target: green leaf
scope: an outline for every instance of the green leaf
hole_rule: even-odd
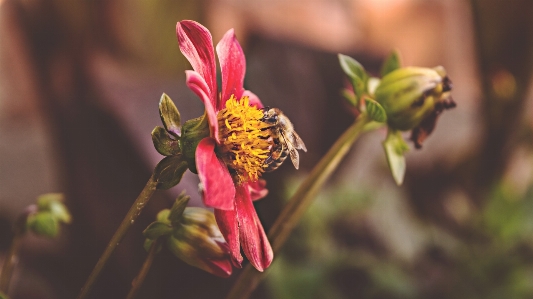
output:
[[[354,92],[357,98],[358,99],[359,99],[365,94],[366,88],[366,84],[364,80],[363,80],[359,77],[356,77],[352,78],[351,82],[354,89]]]
[[[27,221],[28,228],[36,234],[47,237],[56,237],[59,232],[59,224],[55,216],[50,212],[44,211],[46,212],[39,212],[36,214],[29,217]]]
[[[170,188],[178,184],[188,167],[188,165],[181,155],[173,156],[166,157],[159,162],[155,168],[154,173],[154,177],[157,182],[157,189],[161,189],[165,190]]]
[[[175,137],[179,137],[181,134],[181,119],[180,114],[177,108],[174,103],[169,96],[163,93],[160,100],[159,107],[160,116],[163,123],[167,131]]]
[[[383,123],[387,121],[387,116],[385,111],[383,107],[377,102],[371,99],[365,97],[365,101],[366,111],[368,115],[372,120]]]
[[[389,129],[386,140],[382,143],[385,151],[389,167],[391,171],[393,177],[398,186],[402,184],[406,169],[406,164],[404,154],[408,150],[408,146],[405,142],[402,136],[400,131]]]
[[[54,217],[61,222],[66,223],[70,223],[72,218],[67,208],[63,203],[55,201],[50,203],[50,211]]]
[[[9,297],[0,291],[0,299],[9,299]]]
[[[64,195],[61,193],[47,193],[41,195],[37,197],[37,204],[38,208],[40,211],[45,210],[49,210],[51,201],[52,202],[63,202],[64,200]]]
[[[172,139],[164,128],[156,126],[152,132],[152,139],[154,146],[158,152],[162,155],[167,156],[176,155],[180,153],[179,142],[176,140]]]
[[[352,79],[356,77],[360,78],[361,80],[365,81],[368,76],[362,65],[354,59],[346,55],[340,54],[338,54],[338,56],[341,67],[346,74],[347,75]]]
[[[172,227],[167,224],[160,222],[157,221],[152,223],[143,231],[143,234],[147,239],[154,240],[158,238],[166,235],[170,235],[172,232]]]
[[[358,107],[358,102],[356,97],[353,91],[349,89],[343,89],[342,91],[342,95],[346,101],[349,105],[354,107]]]
[[[174,227],[175,227],[180,224],[180,221],[182,217],[182,215],[185,209],[186,208],[190,198],[189,196],[185,194],[184,190],[178,197],[172,207],[168,216],[168,218],[171,222]]]
[[[401,68],[401,62],[398,51],[394,49],[391,53],[387,58],[383,64],[380,72],[382,77],[395,70]]]

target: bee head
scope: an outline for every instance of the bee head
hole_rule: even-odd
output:
[[[262,121],[266,122],[266,123],[274,125],[278,123],[279,116],[278,109],[276,108],[265,107],[264,109],[263,107],[263,116]]]

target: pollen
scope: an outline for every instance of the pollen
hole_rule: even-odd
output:
[[[237,183],[252,182],[258,180],[266,168],[265,161],[269,157],[273,142],[268,129],[268,124],[262,121],[263,116],[263,112],[255,106],[250,106],[249,102],[249,98],[245,96],[238,100],[232,95],[230,99],[226,102],[226,108],[219,111],[217,115],[219,127],[220,146],[217,149],[219,155],[227,165]]]

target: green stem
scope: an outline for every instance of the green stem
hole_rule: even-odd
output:
[[[133,204],[117,230],[111,239],[104,252],[98,261],[83,287],[82,288],[77,298],[80,299],[86,298],[111,255],[122,239],[127,231],[133,224],[155,191],[156,190],[157,182],[152,175],[139,195]]]
[[[300,186],[279,215],[269,232],[268,236],[272,246],[274,254],[278,253],[288,237],[321,188],[337,167],[359,136],[366,124],[370,121],[365,114],[361,114],[357,119],[354,124],[347,129],[337,140],[323,158],[319,161],[310,174]],[[249,264],[243,271],[230,292],[226,298],[229,299],[243,299],[248,298],[256,287],[263,276],[262,273],[257,271]]]
[[[17,253],[20,246],[21,237],[21,233],[16,233],[13,239],[9,250],[4,262],[0,276],[0,292],[7,294],[13,270],[18,258]]]
[[[132,282],[132,287],[126,298],[127,299],[134,299],[136,296],[138,291],[142,285],[158,251],[159,243],[160,243],[158,238],[157,240],[153,241],[150,248],[148,255],[139,272]]]

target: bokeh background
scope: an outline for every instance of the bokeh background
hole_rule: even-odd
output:
[[[253,298],[533,298],[533,108],[531,76],[533,53],[533,0],[189,0],[0,0],[0,261],[12,237],[11,225],[18,213],[41,193],[64,192],[75,220],[56,241],[25,237],[11,289],[12,298],[74,298],[115,230],[161,157],[153,148],[149,132],[160,123],[157,105],[163,91],[175,101],[185,120],[202,114],[202,104],[185,86],[184,70],[191,68],[178,50],[174,26],[179,19],[197,19],[211,30],[216,44],[227,29],[234,28],[247,56],[246,87],[258,95],[266,105],[280,107],[291,119],[310,151],[301,155],[301,169],[296,172],[288,162],[275,173],[266,175],[271,194],[255,205],[267,231],[285,202],[300,181],[353,119],[339,94],[346,82],[335,55],[340,52],[356,58],[374,75],[391,49],[399,49],[404,65],[444,66],[453,82],[453,97],[459,107],[441,115],[436,129],[420,151],[412,149],[407,157],[407,172],[404,186],[396,187],[388,171],[381,145],[386,131],[368,133],[359,140],[276,259]],[[195,176],[189,173],[178,186],[167,192],[158,192],[117,250],[92,294],[92,298],[124,298],[145,256],[141,232],[162,208],[168,208],[180,190],[188,190],[194,205],[201,205]],[[223,298],[240,271],[228,279],[217,278],[191,267],[164,252],[157,257],[139,298]]]

